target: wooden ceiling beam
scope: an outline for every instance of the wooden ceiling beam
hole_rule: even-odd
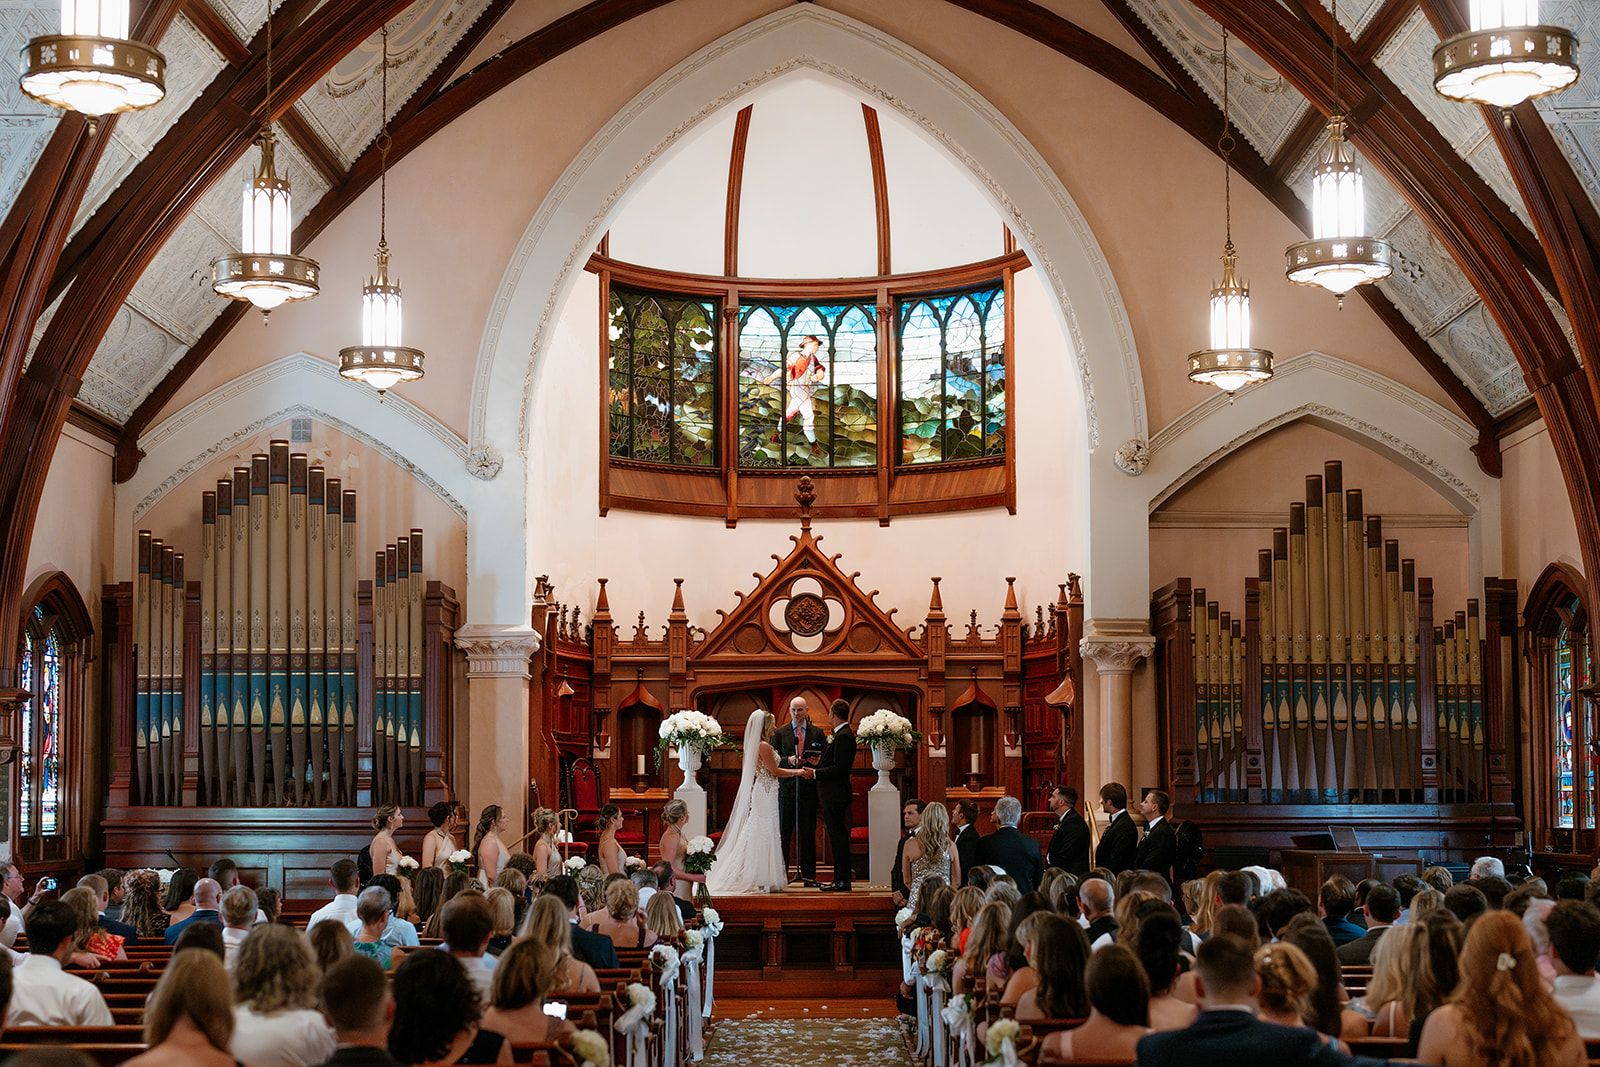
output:
[[[207,0],[184,0],[181,11],[222,56],[230,66],[239,67],[250,59],[251,53],[249,48],[221,18]]]
[[[1417,0],[1385,0],[1377,14],[1370,21],[1358,40],[1354,42],[1351,54],[1354,61],[1363,66],[1372,63],[1379,52],[1384,48],[1417,8]]]
[[[284,133],[306,156],[333,189],[342,186],[346,177],[346,171],[334,152],[312,127],[301,111],[292,107],[282,113],[279,124]]]

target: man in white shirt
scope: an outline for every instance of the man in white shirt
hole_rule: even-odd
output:
[[[256,894],[246,886],[236,885],[223,894],[219,910],[223,923],[224,963],[231,968],[240,946],[248,936],[255,922],[258,906]]]
[[[15,971],[12,996],[5,1020],[8,1027],[111,1026],[113,1020],[100,991],[84,979],[64,973],[62,966],[72,954],[72,939],[78,924],[77,913],[67,904],[51,902],[35,906],[26,925],[30,955]]]
[[[24,881],[19,869],[14,862],[0,863],[0,892],[8,899],[11,909],[10,916],[0,930],[0,943],[8,947],[13,945],[32,909],[46,890],[43,881],[37,884],[33,895],[24,902]]]
[[[1574,1020],[1580,1036],[1586,1040],[1600,1039],[1600,983],[1596,977],[1596,965],[1600,958],[1600,913],[1584,902],[1567,900],[1557,903],[1544,919],[1549,939],[1548,958],[1555,971],[1554,999]]]
[[[381,874],[374,877],[369,885],[382,888],[389,894],[391,911],[385,930],[378,941],[397,948],[417,947],[420,943],[415,925],[394,913],[398,909],[400,888],[398,876]],[[364,928],[359,916],[345,924],[353,935],[359,935]]]
[[[337,861],[330,867],[330,885],[335,891],[335,897],[331,902],[314,912],[307,924],[308,931],[322,921],[334,920],[346,925],[356,919],[357,894],[360,888],[359,869],[355,861],[345,858]]]
[[[446,904],[441,916],[441,931],[444,942],[441,948],[457,958],[485,1002],[489,1003],[494,960],[486,954],[489,941],[493,935],[495,919],[491,907],[481,895],[457,896]]]

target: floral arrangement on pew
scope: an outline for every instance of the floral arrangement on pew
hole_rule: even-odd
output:
[[[914,929],[911,935],[911,955],[923,972],[928,972],[932,955],[943,947],[943,938],[938,930],[930,925]]]
[[[716,860],[714,845],[709,837],[702,835],[691,838],[687,843],[683,870],[693,874],[704,875],[710,870]],[[711,903],[712,898],[704,882],[697,882],[695,890],[695,902],[703,907]]]
[[[409,880],[414,878],[419,868],[419,863],[417,859],[409,856],[401,856],[397,863],[397,872],[400,876]]]
[[[610,1051],[608,1043],[596,1030],[580,1029],[571,1037],[571,1046],[574,1056],[583,1067],[610,1067]]]
[[[626,1009],[613,1021],[613,1028],[627,1038],[627,1054],[625,1062],[632,1067],[644,1067],[647,1051],[646,1039],[651,1029],[651,1020],[657,1004],[656,994],[649,986],[639,983],[629,983],[617,998],[626,1003]]]
[[[697,751],[702,759],[715,748],[732,743],[732,739],[723,732],[721,725],[715,718],[696,711],[678,711],[662,721],[658,730],[659,738],[655,753],[655,766],[659,768],[668,747],[687,748]]]
[[[467,849],[457,849],[450,854],[447,861],[451,871],[456,873],[467,874],[472,855],[471,851]]]
[[[895,750],[912,748],[923,736],[908,719],[891,711],[880,709],[862,720],[857,731],[857,741],[872,747],[884,747]]]
[[[1013,1019],[1002,1018],[991,1024],[988,1029],[985,1042],[986,1059],[982,1062],[986,1064],[1003,1064],[1009,1067],[1018,1063],[1019,1059],[1016,1046],[1021,1034],[1021,1026]]]

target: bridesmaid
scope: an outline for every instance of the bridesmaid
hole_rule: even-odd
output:
[[[509,827],[509,818],[499,805],[490,805],[484,808],[477,825],[474,842],[474,852],[479,862],[479,877],[485,887],[492,886],[500,871],[504,869],[510,853],[499,836]]]
[[[423,868],[434,867],[447,868],[449,855],[457,849],[454,833],[458,823],[456,803],[449,801],[440,801],[430,808],[428,814],[434,828],[425,836],[422,848],[420,864]]]
[[[555,843],[558,821],[555,811],[547,808],[539,808],[533,814],[534,846],[530,851],[535,867],[534,878],[547,879],[561,873],[562,861]]]
[[[616,841],[616,834],[623,826],[624,822],[621,809],[611,803],[601,809],[596,823],[600,834],[598,845],[599,864],[605,875],[618,874],[626,874],[626,850]]]
[[[394,838],[394,833],[403,826],[404,817],[397,805],[390,804],[380,807],[372,819],[373,827],[377,832],[368,846],[374,873],[393,875],[397,873],[399,860],[403,854]]]
[[[689,816],[688,806],[684,801],[675,799],[667,803],[662,810],[662,817],[666,827],[660,838],[658,850],[661,859],[670,862],[674,873],[673,893],[684,901],[692,903],[692,883],[705,883],[705,875],[689,873],[683,867],[687,852],[687,824]]]

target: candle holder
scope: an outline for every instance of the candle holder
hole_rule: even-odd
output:
[[[644,792],[649,786],[649,775],[644,773],[636,773],[632,776],[633,788],[635,792]]]
[[[969,791],[974,792],[980,791],[982,787],[982,776],[981,772],[969,772],[967,776],[967,787]]]

